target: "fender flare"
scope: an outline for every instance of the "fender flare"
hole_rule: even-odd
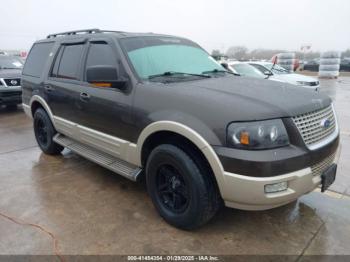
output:
[[[29,103],[30,113],[30,117],[35,117],[32,114],[32,107],[34,102],[37,102],[44,108],[48,115],[51,121],[55,128],[55,123],[54,119],[53,114],[49,106],[45,100],[41,97],[39,95],[35,95],[33,96],[32,96]]]
[[[203,154],[207,160],[216,178],[218,185],[220,189],[224,186],[224,170],[220,160],[214,150],[210,145],[199,133],[187,126],[177,122],[171,121],[158,121],[149,125],[143,129],[137,141],[136,150],[136,157],[135,161],[139,167],[140,165],[141,167],[142,149],[144,144],[147,138],[153,134],[157,132],[164,131],[169,131],[180,135],[190,140]]]

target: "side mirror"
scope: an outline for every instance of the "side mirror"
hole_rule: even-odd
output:
[[[125,90],[127,81],[126,79],[120,79],[118,75],[116,67],[110,66],[100,65],[102,66],[96,66],[88,67],[86,70],[86,76],[87,82],[88,82],[98,87],[102,87],[117,88],[121,90]]]
[[[228,64],[224,62],[221,63],[222,67],[223,67],[227,70],[229,70]]]

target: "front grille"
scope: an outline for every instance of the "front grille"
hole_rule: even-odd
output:
[[[5,82],[7,86],[11,87],[12,86],[20,86],[20,78],[13,78],[9,79],[4,79]]]
[[[332,105],[331,105],[323,109],[299,115],[292,118],[300,133],[305,143],[310,149],[315,147],[317,144],[321,143],[325,140],[330,136],[336,132],[337,128],[337,124],[335,114]]]
[[[20,91],[15,91],[11,92],[0,92],[0,97],[8,97],[17,96],[21,96],[22,92]]]
[[[319,85],[319,82],[317,81],[313,82],[309,82],[310,87],[311,86],[315,86]]]
[[[320,176],[327,168],[331,166],[334,161],[335,157],[335,151],[334,153],[327,157],[325,159],[318,163],[312,166],[311,167],[312,172],[313,176]]]

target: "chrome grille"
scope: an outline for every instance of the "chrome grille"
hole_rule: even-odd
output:
[[[15,86],[20,86],[20,83],[21,79],[19,78],[13,78],[11,79],[4,79],[5,82],[8,87]]]
[[[292,118],[300,133],[306,145],[311,149],[319,148],[316,146],[325,140],[335,133],[337,129],[337,124],[335,115],[332,104],[331,105],[323,109],[300,115],[293,117]],[[328,127],[325,127],[324,122],[325,120],[329,121],[328,123]]]
[[[330,167],[333,162],[335,158],[335,151],[334,153],[327,157],[325,159],[318,163],[312,166],[311,167],[312,172],[313,176],[320,176],[324,170],[325,171],[328,167]]]

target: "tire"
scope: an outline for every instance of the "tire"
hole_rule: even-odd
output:
[[[277,60],[278,64],[283,65],[294,65],[296,63],[296,59],[279,59]]]
[[[340,58],[341,56],[340,52],[334,51],[327,51],[329,52],[324,52],[321,54],[321,58]]]
[[[39,108],[35,111],[34,116],[34,131],[36,140],[41,150],[45,153],[51,155],[56,155],[60,153],[65,148],[60,145],[54,142],[53,139],[54,136],[57,132],[54,128],[50,119],[48,115],[44,109],[40,108]]]
[[[340,58],[323,58],[321,59],[320,60],[320,64],[323,65],[339,65],[340,63]]]
[[[338,77],[339,75],[339,71],[319,71],[319,77],[330,78]]]
[[[278,59],[294,59],[295,57],[295,53],[280,53],[277,55]]]
[[[154,149],[148,158],[146,166],[146,180],[148,192],[156,208],[165,221],[178,228],[188,230],[197,228],[208,222],[216,213],[220,206],[220,196],[216,184],[211,175],[205,163],[201,163],[194,157],[178,147],[170,144],[162,144]]]
[[[335,65],[326,65],[322,64],[319,66],[319,70],[322,71],[339,71],[340,67],[340,65],[339,64]]]

